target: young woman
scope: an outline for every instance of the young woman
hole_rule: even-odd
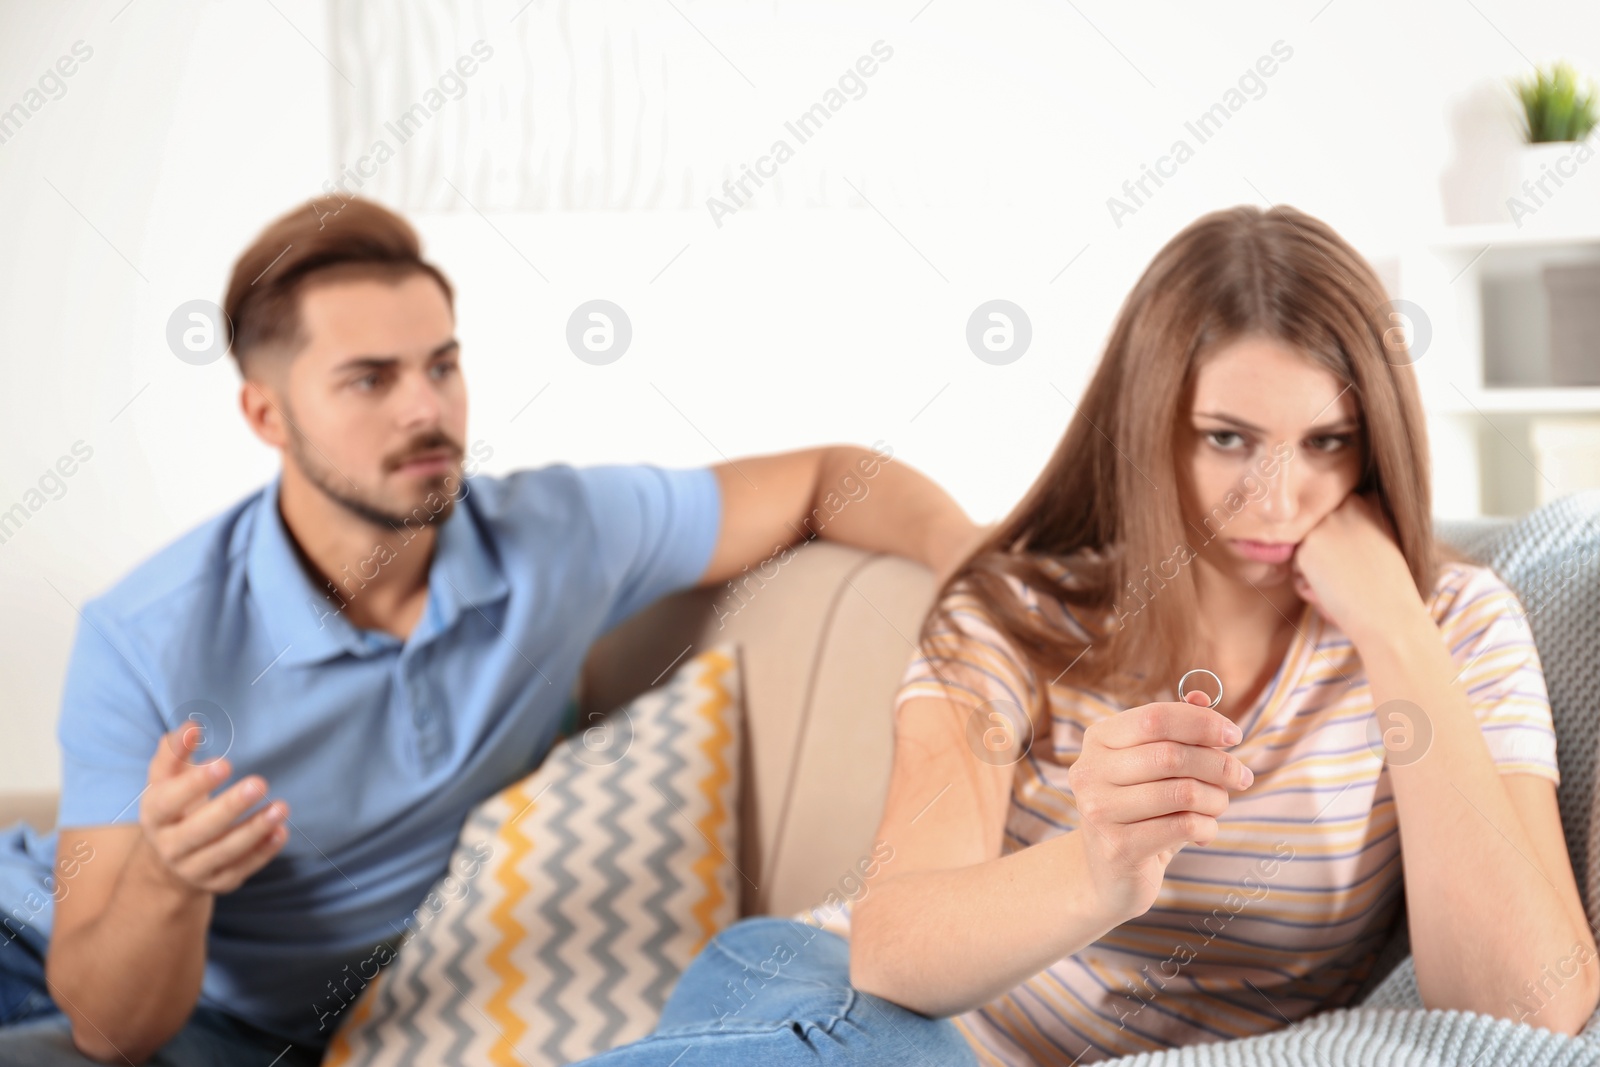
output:
[[[893,848],[852,907],[740,922],[716,937],[680,980],[655,1034],[592,1064],[819,1063],[1062,1064],[1267,1032],[1351,999],[1368,975],[1404,898],[1417,984],[1427,1006],[1480,1011],[1574,1034],[1596,1008],[1600,974],[1558,817],[1555,737],[1541,666],[1520,603],[1501,578],[1434,540],[1424,420],[1409,356],[1372,267],[1323,222],[1285,207],[1222,210],[1195,221],[1160,251],[1123,305],[1100,364],[1052,459],[1018,506],[944,583],[896,699],[893,773],[877,837]]]

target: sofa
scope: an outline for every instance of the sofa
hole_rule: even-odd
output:
[[[926,568],[901,558],[814,540],[779,566],[750,571],[738,586],[683,591],[657,602],[597,640],[580,676],[578,694],[583,711],[609,711],[652,686],[668,665],[721,640],[739,644],[746,711],[739,867],[744,875],[740,913],[788,915],[824,899],[870,850],[887,784],[892,748],[891,702],[935,589]],[[1590,922],[1600,913],[1589,884],[1597,878],[1600,853],[1590,840],[1596,743],[1600,733],[1600,673],[1593,650],[1600,645],[1600,491],[1569,496],[1518,519],[1486,519],[1440,523],[1439,535],[1500,572],[1524,599],[1541,653],[1555,715],[1562,775],[1559,804]],[[1461,1063],[1520,1062],[1535,1051],[1548,1062],[1600,1062],[1600,1012],[1579,1040],[1472,1013],[1423,1011],[1410,970],[1403,914],[1378,965],[1357,1000],[1361,1010],[1325,1013],[1286,1029],[1295,1032],[1228,1042],[1228,1063],[1343,1063],[1353,1047],[1413,1050],[1411,1043],[1462,1051]],[[0,826],[22,817],[44,829],[54,817],[53,796],[0,794]],[[1175,1051],[1171,1064],[1205,1062],[1203,1047]],[[1161,1054],[1145,1054],[1128,1062],[1165,1063]]]

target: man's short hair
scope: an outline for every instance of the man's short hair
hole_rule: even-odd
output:
[[[273,221],[239,257],[233,268],[224,304],[231,353],[247,378],[265,354],[279,359],[293,354],[306,342],[299,314],[299,294],[311,282],[373,278],[393,282],[417,272],[433,277],[453,309],[453,288],[440,270],[421,258],[421,243],[414,229],[399,215],[368,199],[329,196],[315,199]]]

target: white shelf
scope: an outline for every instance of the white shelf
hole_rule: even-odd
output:
[[[1600,387],[1564,387],[1518,388],[1505,387],[1467,388],[1463,386],[1459,393],[1454,389],[1438,392],[1425,398],[1425,402],[1431,410],[1441,414],[1503,413],[1518,414],[1600,414]]]
[[[1440,252],[1473,254],[1486,247],[1517,248],[1559,247],[1592,244],[1600,245],[1600,219],[1581,227],[1557,230],[1531,223],[1521,228],[1511,223],[1500,223],[1450,226],[1435,230],[1427,240],[1427,247]]]
[[[1543,455],[1535,445],[1536,432],[1553,417],[1600,418],[1600,386],[1550,386],[1548,302],[1541,277],[1545,265],[1600,262],[1600,219],[1533,217],[1521,229],[1510,222],[1434,229],[1402,254],[1397,296],[1421,310],[1431,324],[1432,342],[1415,363],[1433,444],[1433,482],[1440,513],[1455,517],[1521,514],[1553,495],[1583,487],[1589,477],[1583,463],[1563,463]]]

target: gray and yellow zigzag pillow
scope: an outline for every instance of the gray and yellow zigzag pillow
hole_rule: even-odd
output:
[[[582,732],[559,742],[535,772],[478,806],[464,825],[446,875],[414,915],[394,957],[351,1007],[323,1062],[338,1067],[414,1067],[567,1064],[650,1033],[677,978],[712,935],[738,918],[738,776],[743,703],[735,648],[720,644],[682,664],[670,681]]]

